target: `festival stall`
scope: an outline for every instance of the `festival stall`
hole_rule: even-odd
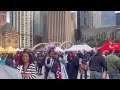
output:
[[[60,48],[60,47],[56,47],[54,51],[59,52],[63,52],[65,51]]]
[[[17,48],[16,51],[23,51],[21,49]]]
[[[8,46],[10,47],[5,48],[5,52],[8,53],[16,53],[16,48],[15,50],[12,46]]]
[[[0,46],[0,54],[5,52],[5,49]]]
[[[46,52],[47,50],[47,49],[43,47],[41,48],[36,50],[36,52]]]
[[[70,48],[65,50],[68,51],[85,51],[83,50],[88,51],[94,50],[91,48],[91,47],[86,44],[82,45],[74,45]]]

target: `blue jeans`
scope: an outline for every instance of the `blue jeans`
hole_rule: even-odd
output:
[[[119,72],[111,72],[107,73],[109,74],[109,79],[120,79],[120,75]]]
[[[101,72],[94,71],[90,71],[90,79],[103,79],[102,75],[103,77],[103,73]]]

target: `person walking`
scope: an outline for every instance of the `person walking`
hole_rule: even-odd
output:
[[[63,55],[60,55],[59,58],[60,67],[61,73],[61,79],[69,79],[68,76],[66,68],[66,61],[63,57]]]
[[[68,66],[69,64],[68,69],[68,73],[69,79],[77,79],[77,77],[79,69],[79,60],[76,54],[75,56],[73,53],[70,53],[70,57],[68,54],[68,61],[69,63]]]
[[[102,55],[102,51],[100,50],[98,50],[96,54],[93,56],[92,56],[90,61],[89,62],[90,75],[90,79],[103,79],[103,73],[105,69],[106,65],[105,63],[105,59]]]
[[[54,52],[50,52],[50,56],[47,55],[46,57],[45,66],[46,66],[45,69],[45,78],[48,79],[56,79],[56,76],[55,71],[53,67],[53,63],[55,63],[53,57],[54,59]]]
[[[110,79],[120,79],[119,68],[120,70],[120,58],[118,57],[119,53],[118,49],[117,51],[116,49],[113,53],[113,50],[110,50],[110,54],[106,57],[107,61],[107,68],[108,74]]]
[[[33,59],[30,53],[26,52],[23,52],[20,58],[20,67],[18,67],[18,71],[20,71],[22,75],[22,78],[25,79],[35,79],[36,77],[36,67],[33,61]]]
[[[38,71],[38,75],[44,75],[42,73],[42,69],[44,58],[45,57],[41,54],[43,53],[39,53],[37,57],[37,61]]]
[[[53,65],[53,58],[54,52],[52,51],[53,52],[48,52],[51,54],[47,54],[45,60],[45,71],[44,78],[47,79],[48,77],[48,73],[50,73],[50,68],[52,63]],[[55,78],[54,74],[53,77],[51,76],[52,77],[50,78]],[[51,75],[54,73],[52,73],[51,71]]]

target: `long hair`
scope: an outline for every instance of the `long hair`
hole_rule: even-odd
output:
[[[29,58],[30,58],[29,62],[30,64],[33,63],[32,55],[28,52],[23,52],[20,57],[20,65],[23,65],[24,63],[22,59],[24,53],[25,55],[25,53],[28,54]]]

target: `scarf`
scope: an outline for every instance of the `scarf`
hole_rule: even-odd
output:
[[[62,79],[62,76],[61,72],[60,65],[57,65],[56,67],[56,71],[57,79]]]

